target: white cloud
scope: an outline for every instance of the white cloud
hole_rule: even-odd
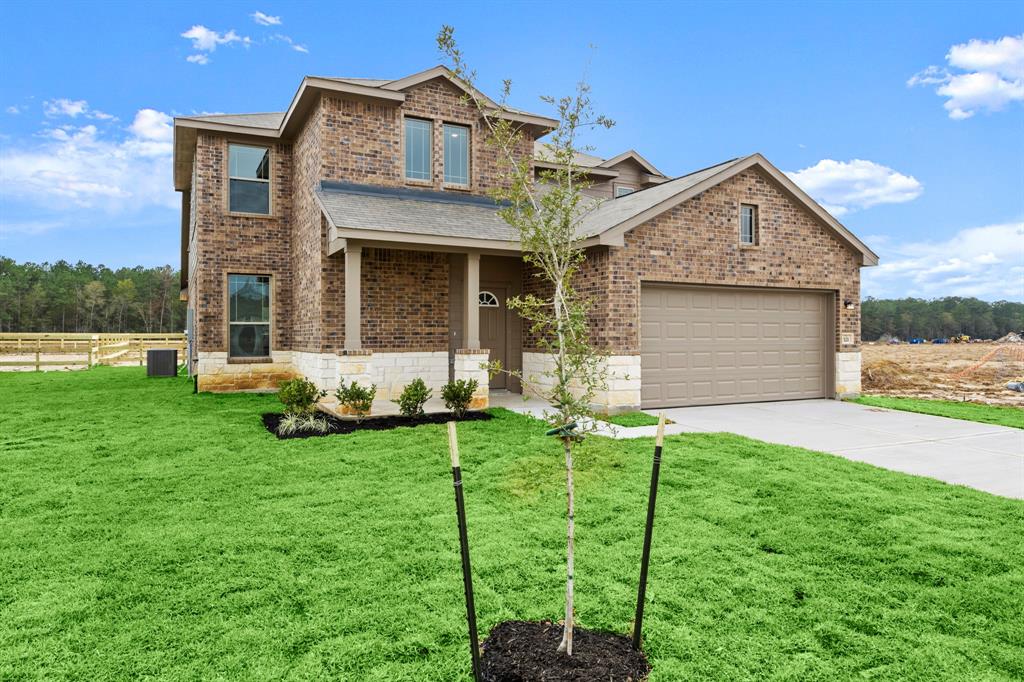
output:
[[[304,45],[296,43],[291,37],[281,34],[274,34],[273,39],[286,43],[291,49],[305,54],[309,54],[309,49]]]
[[[259,11],[257,11],[250,15],[256,23],[264,26],[279,25],[282,23],[280,16],[271,16]]]
[[[88,103],[84,100],[72,100],[61,98],[44,102],[44,114],[48,117],[66,116],[73,118],[85,113],[88,109]]]
[[[170,116],[152,109],[142,109],[137,112],[132,123],[117,137],[101,134],[94,125],[76,126],[66,125],[42,131],[40,143],[8,144],[0,151],[0,195],[4,202],[13,199],[52,211],[78,207],[114,213],[134,212],[155,206],[174,208],[181,203],[173,189],[171,174],[173,133]],[[31,230],[40,232],[42,223],[37,223]]]
[[[21,113],[21,109],[18,106],[13,105],[6,107],[6,113],[14,115]]]
[[[813,166],[794,172],[787,172],[788,176],[832,214],[839,216],[854,210],[867,208],[879,204],[907,202],[917,198],[923,191],[923,185],[913,177],[902,174],[890,168],[870,161],[857,159],[847,162],[824,159]]]
[[[187,61],[198,64],[207,64],[210,58],[202,52],[209,53],[215,51],[218,45],[229,45],[233,43],[239,43],[247,47],[253,43],[250,37],[238,35],[233,29],[223,33],[213,30],[201,25],[193,25],[190,29],[182,33],[181,37],[191,40],[193,49],[197,50],[197,53],[186,57]]]
[[[972,117],[979,111],[1001,111],[1013,102],[1024,102],[1024,34],[1017,36],[1006,36],[994,41],[973,40],[952,46],[946,56],[947,64],[957,71],[933,65],[916,74],[907,81],[907,86],[934,85],[938,95],[947,98],[944,106],[953,120],[962,120]]]
[[[79,115],[89,118],[100,120],[117,120],[115,116],[96,109],[91,108],[86,100],[71,100],[64,98],[44,101],[43,107],[44,115],[50,118],[61,117],[77,118]]]
[[[863,294],[879,297],[902,297],[911,296],[927,298],[946,296],[973,296],[990,300],[1004,299],[1024,301],[1024,221],[964,229],[945,241],[923,241],[889,244],[873,243],[880,253],[880,266],[863,269]]]

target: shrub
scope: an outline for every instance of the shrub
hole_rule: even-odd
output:
[[[325,396],[326,392],[319,389],[310,381],[302,377],[280,382],[278,397],[285,407],[288,414],[304,415],[314,412],[316,401]]]
[[[425,402],[432,396],[432,390],[428,389],[424,381],[420,378],[416,378],[404,388],[398,400],[401,414],[408,417],[416,417],[421,416],[425,413],[423,409]]]
[[[441,395],[444,400],[446,408],[450,409],[456,418],[460,418],[464,416],[475,392],[479,386],[478,381],[474,379],[468,380],[457,380],[446,383],[441,390]]]
[[[358,415],[364,415],[369,413],[376,393],[376,385],[374,384],[367,388],[361,386],[356,382],[347,385],[342,381],[336,393],[339,403],[347,407],[353,412]]]
[[[278,424],[277,431],[280,435],[289,435],[303,431],[310,431],[318,433],[325,433],[331,428],[326,419],[317,416],[311,413],[303,414],[287,413]]]

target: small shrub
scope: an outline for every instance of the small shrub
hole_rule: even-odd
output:
[[[287,413],[295,415],[305,415],[313,412],[317,401],[326,395],[326,392],[319,389],[310,381],[302,377],[290,380],[282,381],[279,385],[278,397],[285,406]]]
[[[301,417],[294,413],[286,413],[277,426],[277,432],[282,435],[290,435],[299,431],[301,421]]]
[[[423,409],[425,402],[432,396],[432,390],[428,389],[424,381],[420,378],[416,378],[404,388],[398,400],[401,414],[408,417],[416,417],[421,416],[425,413]]]
[[[468,380],[457,380],[446,383],[441,390],[441,395],[444,400],[446,408],[450,410],[456,418],[460,418],[464,416],[475,392],[479,386],[478,381],[474,379]]]
[[[376,385],[374,384],[367,388],[361,386],[356,382],[347,385],[342,381],[336,393],[339,403],[347,407],[353,412],[358,415],[364,415],[369,413],[376,393]]]
[[[291,435],[298,432],[307,432],[326,433],[331,428],[326,419],[317,416],[312,413],[303,414],[287,413],[278,424],[277,431],[280,435]]]

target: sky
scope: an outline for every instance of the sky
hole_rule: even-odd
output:
[[[179,264],[180,199],[171,181],[172,118],[177,115],[282,111],[305,75],[398,78],[440,63],[434,37],[442,24],[450,24],[484,91],[498,94],[503,78],[513,81],[512,105],[549,114],[539,96],[569,94],[582,76],[591,84],[595,108],[618,123],[587,137],[594,153],[608,157],[633,147],[667,175],[678,175],[755,151],[765,155],[879,254],[881,265],[863,270],[862,295],[880,297],[976,296],[988,300],[1024,300],[1024,3],[661,3],[589,1],[585,6],[559,3],[245,2],[7,3],[0,35],[0,254],[21,261],[84,261],[112,266]]]

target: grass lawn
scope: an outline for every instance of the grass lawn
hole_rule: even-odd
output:
[[[860,404],[979,422],[1024,429],[1024,409],[1012,406],[996,405],[989,405],[967,402],[880,396],[862,396],[852,401]]]
[[[260,413],[280,406],[268,395],[194,395],[185,379],[146,379],[140,368],[100,368],[86,372],[0,373],[0,679],[311,679],[438,682],[469,679],[460,566],[444,426],[279,442],[261,427]],[[698,434],[666,438],[644,634],[655,682],[700,679],[887,679],[1007,680],[1024,678],[1024,503],[817,453],[720,434]],[[511,618],[558,619],[563,600],[564,498],[561,453],[536,421],[502,410],[494,420],[459,426],[480,628]],[[592,438],[578,454],[577,606],[582,626],[625,632],[632,618],[653,441]]]
[[[658,417],[638,411],[614,415],[602,416],[601,420],[618,426],[625,427],[656,426],[658,423]],[[672,420],[666,419],[666,424],[672,424]]]

